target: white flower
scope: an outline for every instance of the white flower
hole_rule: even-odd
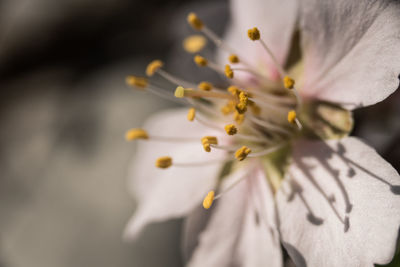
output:
[[[132,188],[139,201],[139,207],[126,229],[126,237],[136,237],[147,223],[187,216],[184,245],[189,259],[188,266],[283,266],[281,243],[297,266],[370,266],[387,263],[393,258],[400,221],[400,179],[398,173],[370,147],[355,137],[348,137],[352,124],[350,109],[378,103],[397,89],[400,69],[400,1],[340,0],[254,0],[250,1],[232,0],[232,20],[226,40],[221,44],[220,63],[226,61],[226,51],[237,50],[240,61],[251,64],[232,65],[234,84],[238,84],[243,92],[249,93],[249,107],[261,108],[261,113],[247,111],[242,125],[236,116],[238,134],[229,136],[220,132],[231,120],[230,116],[223,117],[215,106],[221,107],[224,97],[235,104],[224,113],[229,113],[241,100],[215,88],[211,91],[179,89],[175,95],[186,97],[188,103],[207,116],[198,117],[192,122],[186,122],[186,110],[165,111],[151,118],[145,126],[146,132],[130,131],[129,139],[142,138],[149,140],[140,143],[132,171]],[[215,206],[206,211],[198,209],[210,189],[217,192]],[[157,73],[176,83],[191,87],[189,82],[179,80],[162,70],[158,61],[149,74]],[[242,162],[233,161],[232,152],[243,145],[253,149]],[[204,136],[217,136],[219,144],[208,143],[211,153],[204,152],[198,140]],[[260,29],[261,39],[253,42],[247,39],[244,33],[255,25]],[[281,81],[287,75],[296,79],[294,89],[284,89]],[[293,52],[297,29],[301,38],[301,56]],[[166,170],[152,167],[158,156],[170,156],[166,162],[157,163],[162,167],[172,166]],[[197,24],[196,17],[192,17],[192,24],[207,35],[213,37],[209,29]],[[206,65],[220,71],[219,65],[206,60]],[[292,109],[297,112],[287,119],[296,124],[292,125],[285,119]],[[193,95],[212,100],[205,104]],[[144,79],[146,88],[154,88]],[[132,79],[131,84],[141,85]],[[164,91],[156,90],[159,95]]]

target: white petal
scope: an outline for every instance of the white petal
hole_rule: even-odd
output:
[[[231,23],[226,36],[226,42],[237,50],[241,58],[256,67],[267,68],[273,79],[277,74],[276,69],[273,65],[271,59],[258,42],[251,41],[247,36],[247,30],[257,26],[261,34],[261,38],[267,43],[280,64],[284,65],[290,46],[298,11],[298,2],[291,0],[250,0],[246,1],[240,0],[231,0]],[[226,54],[221,53],[224,57],[222,63],[227,63]]]
[[[301,25],[305,63],[305,84],[301,91],[304,96],[328,101],[341,103],[344,107],[352,108],[374,104],[382,100],[395,91],[399,85],[398,76],[400,72],[400,18],[400,2],[388,0],[373,1],[365,0],[358,1],[336,0],[302,0]]]
[[[251,196],[252,198],[246,211],[242,234],[239,241],[238,254],[242,266],[252,267],[257,266],[264,266],[277,267],[283,265],[282,255],[280,247],[279,234],[276,228],[276,215],[274,201],[272,193],[266,181],[267,181],[265,176],[261,169],[258,169],[251,181]]]
[[[277,196],[277,202],[280,220],[280,227],[283,244],[298,266],[371,266],[375,263],[384,264],[390,261],[394,253],[400,221],[400,178],[397,172],[371,148],[356,138],[350,137],[337,141],[329,141],[325,143],[321,141],[305,141],[298,144],[294,150],[294,160],[284,184]]]
[[[246,178],[230,191],[226,193],[215,203],[215,207],[212,211],[212,216],[205,230],[199,237],[199,244],[188,266],[192,267],[203,266],[217,266],[221,267],[236,266],[282,266],[282,259],[278,234],[276,228],[272,195],[267,186],[265,181],[265,177],[259,167],[255,169],[246,169]],[[231,182],[243,176],[243,172],[238,171],[231,176],[226,182]],[[261,211],[260,208],[266,208]]]
[[[221,168],[221,163],[190,167],[171,167],[167,169],[159,169],[154,166],[156,159],[161,156],[171,156],[174,162],[192,162],[209,161],[224,157],[221,151],[204,152],[200,142],[200,137],[207,135],[212,135],[216,132],[207,128],[196,122],[188,122],[186,118],[187,110],[180,109],[161,112],[150,119],[144,128],[148,131],[150,135],[179,137],[198,137],[199,142],[183,143],[166,143],[146,141],[139,144],[130,175],[130,182],[132,190],[137,197],[139,202],[138,209],[126,228],[125,233],[125,238],[134,238],[146,224],[183,216],[200,203],[208,191],[214,188],[218,173]]]

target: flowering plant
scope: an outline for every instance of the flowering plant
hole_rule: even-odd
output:
[[[163,69],[163,63],[158,60],[151,62],[146,70],[147,76],[160,75],[176,86],[175,99],[191,107],[189,111],[180,109],[162,112],[150,119],[143,129],[131,129],[126,136],[128,140],[141,139],[147,141],[139,144],[132,174],[132,187],[139,201],[139,207],[126,229],[125,236],[135,238],[147,223],[186,216],[184,248],[189,255],[188,266],[283,266],[281,244],[297,266],[370,266],[387,263],[393,258],[400,221],[400,181],[398,173],[369,146],[357,138],[348,136],[353,126],[352,109],[378,103],[398,88],[398,74],[400,70],[400,1],[288,0],[248,1],[232,0],[232,21],[226,37],[223,41],[192,12],[188,17],[189,24],[216,44],[219,49],[218,61],[214,62],[199,54],[194,57],[195,63],[201,67],[208,67],[226,76],[230,83],[227,89],[203,81],[198,85],[178,78]],[[147,78],[131,76],[127,78],[128,84],[167,97],[172,97]],[[204,44],[204,38],[197,36],[186,40],[186,48],[192,52],[198,52]],[[148,166],[154,160],[158,169]],[[201,204],[208,211],[195,209]],[[209,216],[206,224],[199,218]],[[247,30],[249,41],[243,34]]]

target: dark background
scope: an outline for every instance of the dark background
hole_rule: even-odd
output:
[[[193,1],[176,0],[172,1],[154,0],[140,1],[114,0],[0,0],[0,7],[0,201],[0,266],[58,267],[69,266],[178,266],[182,265],[179,249],[181,220],[151,226],[136,243],[123,243],[121,237],[126,222],[133,213],[135,204],[127,189],[126,173],[136,145],[123,141],[124,130],[140,125],[150,114],[173,105],[150,95],[130,90],[124,83],[125,76],[131,74],[143,74],[146,65],[151,59],[160,58],[167,62],[169,70],[188,79],[201,80],[201,74],[196,73],[192,58],[183,52],[180,41],[192,32],[186,24],[185,15],[190,11],[198,12],[220,35],[229,19],[225,0]],[[399,95],[378,105],[356,112],[357,126],[354,133],[363,137],[399,170],[400,126],[398,118],[400,114]]]

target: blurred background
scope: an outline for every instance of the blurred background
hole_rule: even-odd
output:
[[[123,135],[128,128],[140,126],[148,116],[173,104],[141,92],[134,91],[125,85],[125,76],[132,74],[143,75],[145,67],[150,60],[160,58],[166,62],[169,70],[187,79],[200,80],[211,73],[198,73],[190,55],[184,53],[181,45],[183,38],[192,32],[186,24],[185,15],[190,11],[196,11],[217,33],[222,34],[229,17],[226,0],[193,1],[175,0],[56,0],[0,0],[0,7],[0,173],[0,267],[123,266],[182,266],[179,246],[181,220],[150,226],[136,243],[124,243],[121,238],[124,226],[135,210],[135,202],[128,193],[126,174],[135,151],[135,144],[124,142]],[[398,94],[379,105],[358,111],[355,134],[363,137],[399,170],[400,146],[400,98]]]

